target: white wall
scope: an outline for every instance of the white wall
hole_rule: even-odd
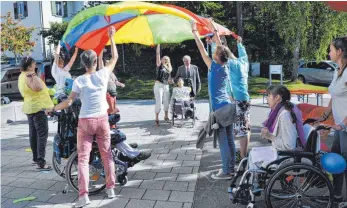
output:
[[[50,48],[49,43],[48,45],[48,40],[45,39],[45,47],[43,47],[43,41],[42,37],[37,33],[43,28],[50,28],[50,22],[60,22],[67,21],[71,20],[72,16],[82,9],[87,2],[85,1],[76,1],[68,2],[68,17],[66,18],[61,17],[52,15],[51,2],[49,1],[41,1],[42,5],[42,14],[39,1],[27,1],[28,11],[28,17],[22,19],[21,24],[27,27],[31,27],[32,26],[36,28],[32,35],[32,40],[37,44],[33,47],[31,52],[28,52],[34,59],[39,60],[44,60],[44,49],[46,50],[47,58],[49,58]],[[1,1],[1,15],[8,13],[6,12],[11,12],[13,19],[14,17],[14,12],[13,3],[17,1]],[[14,57],[14,54],[10,52],[5,52],[4,54],[9,57]],[[41,24],[41,13],[43,16],[43,24]],[[52,44],[51,49],[53,53],[54,47]]]
[[[43,54],[42,39],[38,34],[40,30],[41,26],[40,17],[40,11],[39,2],[37,1],[29,1],[27,2],[28,10],[28,17],[25,18],[21,20],[21,24],[22,24],[27,27],[36,27],[35,31],[33,31],[31,40],[35,42],[37,44],[32,48],[32,52],[27,52],[36,59],[40,60],[41,59]],[[11,12],[12,17],[14,20],[14,10],[13,3],[16,1],[2,1],[1,4],[1,15],[5,15],[7,12]],[[5,52],[4,54],[9,57],[14,57],[14,54],[11,52]]]

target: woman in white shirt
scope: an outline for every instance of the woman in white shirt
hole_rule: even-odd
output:
[[[184,84],[182,77],[179,77],[177,81],[177,85],[179,86],[173,88],[172,94],[170,102],[170,109],[172,110],[171,114],[172,112],[174,115],[173,106],[174,100],[176,100],[176,102],[181,102],[185,105],[183,106],[186,107],[194,108],[194,106],[193,102],[190,97],[191,89],[190,87],[185,87]],[[188,115],[192,115],[192,111],[190,109]]]
[[[296,148],[296,144],[298,135],[300,136],[299,132],[303,132],[303,128],[299,121],[302,120],[301,116],[297,109],[295,105],[290,102],[291,96],[290,92],[285,86],[281,85],[271,86],[267,89],[268,94],[267,98],[268,104],[271,110],[268,119],[263,123],[264,127],[261,131],[262,137],[271,141],[273,147],[277,150],[293,150]],[[304,137],[302,133],[300,137]]]
[[[109,198],[114,198],[115,196],[114,190],[115,184],[115,168],[112,156],[111,149],[110,129],[109,127],[107,110],[108,106],[106,99],[106,94],[109,77],[113,70],[118,59],[118,53],[113,38],[116,29],[112,26],[109,31],[109,35],[111,42],[111,51],[112,57],[109,62],[103,69],[96,71],[97,65],[97,54],[92,50],[84,51],[81,55],[81,62],[86,70],[85,74],[78,77],[74,80],[72,91],[68,99],[59,104],[52,109],[48,109],[47,113],[52,111],[66,109],[72,104],[74,99],[79,95],[82,104],[79,116],[77,138],[78,164],[78,177],[79,199],[75,206],[76,207],[82,207],[90,203],[88,195],[89,177],[89,166],[88,164],[94,135],[100,151],[106,174],[106,192]]]
[[[336,125],[332,126],[335,129],[333,145],[331,151],[332,152],[340,154],[347,160],[347,133],[345,130],[345,125],[344,120],[347,116],[347,36],[344,37],[336,38],[330,45],[330,50],[329,55],[332,61],[338,64],[339,69],[335,71],[333,79],[329,87],[329,92],[331,96],[331,99],[327,108],[327,109],[319,121],[323,121],[327,119],[332,112],[334,119]],[[340,203],[343,199],[342,192],[344,176],[347,182],[347,171],[345,170],[343,178],[343,174],[333,175],[334,180],[333,181],[335,196],[335,201]]]
[[[63,57],[60,56],[60,40],[56,48],[55,56],[53,64],[51,69],[51,73],[56,82],[57,86],[57,92],[55,93],[63,93],[65,88],[65,81],[67,78],[71,79],[71,75],[70,72],[69,72],[76,59],[78,52],[78,48],[76,47],[73,55],[70,60],[68,64],[64,67],[64,61]]]

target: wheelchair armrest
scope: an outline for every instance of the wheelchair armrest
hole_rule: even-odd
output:
[[[278,151],[278,155],[281,156],[299,157],[311,158],[314,157],[314,153],[310,152],[298,151],[292,150],[288,150],[286,151]]]

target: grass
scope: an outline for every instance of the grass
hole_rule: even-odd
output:
[[[138,77],[130,77],[125,79],[125,83],[126,87],[124,89],[118,88],[117,89],[118,94],[116,99],[154,99],[153,87],[154,85],[154,79],[150,78]],[[262,89],[267,89],[268,83],[267,85],[268,79],[266,78],[254,77],[250,77],[249,82],[249,93],[252,98],[262,97],[256,91]],[[318,86],[306,84],[301,83],[300,81],[292,82],[288,80],[284,80],[284,84],[288,89],[293,90],[299,90],[303,89],[308,90],[327,90],[327,87]],[[202,79],[202,88],[200,93],[198,97],[201,99],[208,99],[207,83],[207,79]],[[279,84],[281,80],[273,80],[273,84]]]

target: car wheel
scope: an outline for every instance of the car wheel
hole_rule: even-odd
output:
[[[301,75],[298,76],[298,80],[299,80],[303,83],[305,84],[306,82],[305,77]]]

